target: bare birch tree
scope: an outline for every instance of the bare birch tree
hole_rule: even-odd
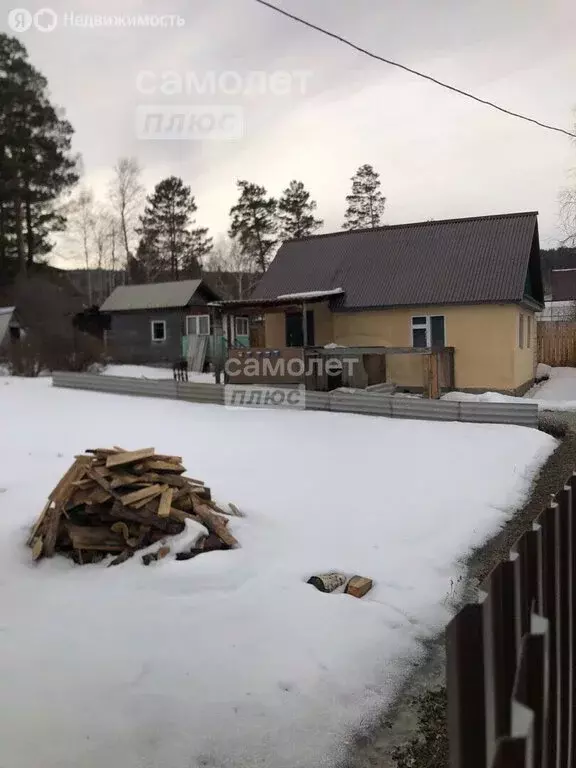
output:
[[[73,239],[80,244],[86,272],[86,285],[89,304],[93,304],[92,269],[93,235],[95,220],[95,213],[93,191],[83,186],[79,191],[77,195],[69,204],[69,231]]]
[[[141,183],[141,169],[136,159],[124,157],[119,159],[114,168],[114,176],[111,182],[109,191],[111,203],[119,223],[120,241],[124,251],[126,268],[133,253],[133,249],[138,212],[144,202],[144,189]]]

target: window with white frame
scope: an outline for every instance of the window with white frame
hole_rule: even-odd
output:
[[[446,343],[445,336],[445,317],[441,315],[433,316],[428,315],[426,316],[412,316],[412,346],[421,348],[444,347]]]
[[[187,335],[196,335],[205,336],[210,335],[211,331],[210,315],[206,314],[207,315],[192,315],[186,317],[186,331]]]
[[[524,349],[524,315],[519,313],[519,321],[518,340],[518,344],[520,349]]]
[[[235,336],[249,336],[249,321],[248,317],[235,317]]]
[[[529,349],[531,346],[532,324],[532,319],[530,315],[526,315],[526,347]]]
[[[152,341],[157,343],[166,341],[166,322],[163,320],[156,320],[151,322],[151,335]]]

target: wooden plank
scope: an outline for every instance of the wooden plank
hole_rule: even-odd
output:
[[[158,460],[151,460],[144,463],[145,469],[146,471],[159,472],[167,472],[175,474],[182,474],[187,470],[180,464],[172,464],[174,463]]]
[[[42,554],[45,557],[51,557],[54,555],[60,522],[63,513],[67,502],[74,488],[72,485],[73,482],[82,478],[84,474],[89,472],[89,466],[92,461],[91,457],[85,456],[75,460],[73,464],[60,481],[50,496],[50,501],[54,503],[54,508],[49,510],[46,516],[43,534],[44,542]]]
[[[226,544],[232,548],[239,548],[239,543],[209,506],[195,494],[191,494],[193,504],[194,514],[199,518],[210,531],[214,533]]]
[[[162,493],[163,489],[163,485],[152,485],[120,496],[120,500],[123,505],[127,506],[144,500],[148,500],[153,497]]]
[[[66,509],[72,509],[77,506],[86,505],[101,504],[111,498],[110,493],[96,485],[91,480],[93,487],[91,490],[76,490],[70,497],[66,505]]]
[[[180,488],[186,488],[189,484],[189,479],[181,475],[166,473],[145,472],[137,476],[141,482],[156,483],[160,482],[173,487]]]
[[[46,503],[41,513],[35,522],[32,528],[29,536],[27,542],[27,546],[33,546],[40,528],[46,519],[53,502],[49,499]]]
[[[159,517],[165,518],[170,516],[170,512],[171,508],[173,495],[174,493],[173,488],[167,487],[163,492],[161,496],[159,505],[158,509],[158,513]]]
[[[115,489],[124,486],[128,486],[140,483],[145,483],[144,479],[140,476],[135,475],[127,473],[120,474],[114,475],[110,481],[110,487]]]
[[[148,505],[140,510],[136,510],[131,507],[125,507],[119,502],[115,502],[109,512],[111,518],[123,521],[135,522],[158,530],[164,533],[175,535],[182,532],[183,528],[180,521],[171,518],[167,519],[158,517],[157,510],[153,508],[153,505]]]
[[[43,541],[42,537],[37,537],[34,542],[32,549],[32,557],[34,561],[38,560],[41,556],[43,551]]]
[[[372,579],[356,575],[350,578],[345,589],[345,593],[353,596],[357,598],[361,598],[365,595],[372,589],[373,585]]]
[[[111,467],[122,466],[133,463],[141,462],[143,460],[154,456],[155,452],[154,448],[144,448],[139,450],[122,453],[116,453],[109,456],[106,461],[106,467],[111,468]]]
[[[163,485],[160,492],[156,494],[152,497],[148,497],[131,505],[132,509],[140,509],[149,506],[152,508],[152,504],[155,504],[155,497],[161,495],[167,487]],[[157,506],[155,509],[157,515]]]
[[[96,469],[91,468],[85,473],[90,477],[104,490],[113,498],[121,502],[121,495],[115,490],[111,487],[109,482],[94,470]]]
[[[113,552],[123,552],[126,548],[126,543],[122,535],[114,532],[104,526],[85,526],[75,525],[67,522],[65,526],[72,542],[73,548],[83,550]]]

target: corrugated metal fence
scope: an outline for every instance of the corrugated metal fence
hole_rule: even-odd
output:
[[[450,768],[570,768],[576,764],[576,661],[575,653],[576,589],[576,479],[574,475],[568,485],[557,495],[530,530],[519,539],[507,561],[500,563],[484,583],[481,603],[468,605],[452,620],[447,631],[448,724],[450,744]]]
[[[503,403],[457,402],[395,397],[372,392],[316,392],[306,391],[299,407],[304,407],[308,410],[317,410],[380,416],[429,420],[513,424],[536,428],[538,421],[538,406],[533,403]],[[53,376],[53,386],[139,396],[179,399],[202,403],[225,405],[225,386],[216,384],[190,383],[176,382],[172,380],[151,380],[76,373],[56,372]],[[256,391],[258,387],[249,387],[248,391]]]

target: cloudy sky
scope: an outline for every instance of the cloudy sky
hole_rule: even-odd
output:
[[[562,235],[558,215],[558,196],[576,162],[576,146],[566,137],[506,116],[353,51],[250,0],[47,0],[19,7],[34,13],[49,4],[58,21],[50,33],[33,27],[15,32],[28,48],[33,63],[48,77],[53,101],[64,108],[75,130],[74,147],[83,157],[85,180],[104,199],[112,167],[119,156],[135,155],[142,166],[148,191],[166,174],[180,175],[192,188],[198,203],[198,221],[217,235],[227,230],[229,209],[236,199],[236,181],[244,178],[264,185],[278,196],[292,178],[301,179],[312,192],[327,231],[340,229],[351,176],[359,165],[369,162],[379,171],[387,200],[386,224],[523,210],[539,210],[542,244],[553,246]],[[576,2],[568,0],[277,0],[277,4],[376,52],[540,120],[571,130],[576,109]],[[238,114],[238,124],[222,123],[223,136],[149,139],[138,116],[145,108],[168,115],[183,108],[211,124],[221,112]],[[181,27],[166,19],[163,26],[79,26],[70,20],[92,14],[131,17],[148,15],[180,17]],[[265,92],[244,93],[260,77]],[[47,25],[52,15],[44,13],[39,22]],[[1,28],[10,32],[6,15]]]

